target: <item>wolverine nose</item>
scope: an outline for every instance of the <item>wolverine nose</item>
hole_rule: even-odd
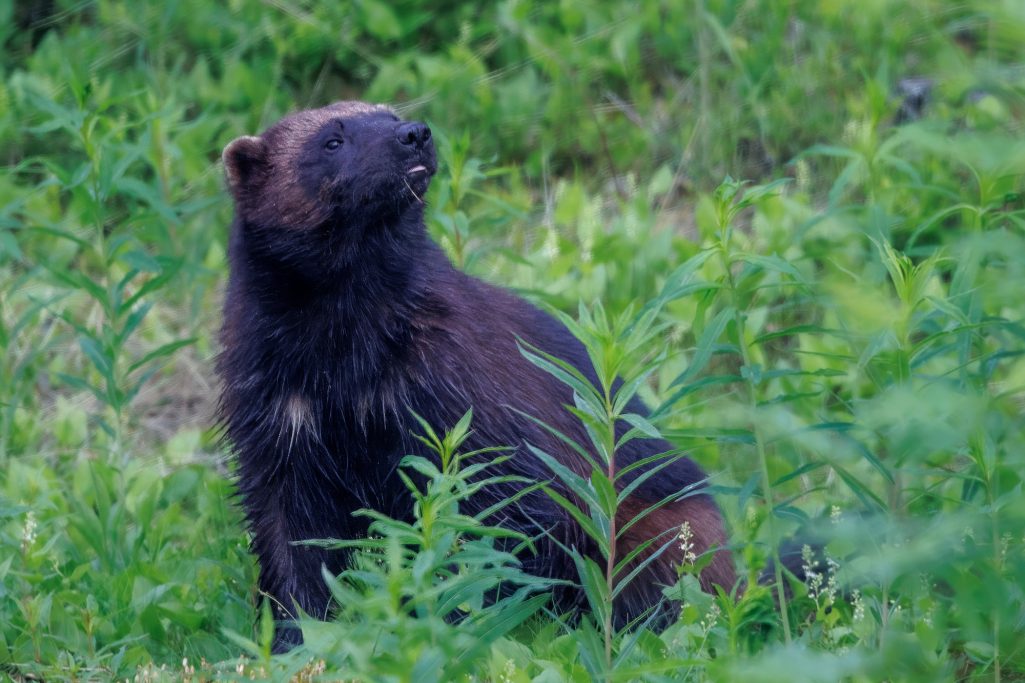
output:
[[[401,144],[421,148],[431,137],[431,132],[429,127],[425,124],[421,122],[405,122],[396,127],[396,137]]]

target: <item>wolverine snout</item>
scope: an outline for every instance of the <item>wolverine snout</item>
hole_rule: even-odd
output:
[[[425,123],[419,122],[405,122],[399,124],[396,128],[396,137],[399,142],[404,145],[422,149],[431,138],[431,133],[430,129]]]

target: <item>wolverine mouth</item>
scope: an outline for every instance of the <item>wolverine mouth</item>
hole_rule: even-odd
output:
[[[411,176],[416,175],[427,172],[427,168],[423,165],[417,165],[407,170],[406,174]]]

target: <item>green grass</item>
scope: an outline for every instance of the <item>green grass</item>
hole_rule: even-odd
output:
[[[61,0],[29,4],[0,0],[0,577],[0,678],[59,680],[356,679],[367,680],[1013,681],[1025,679],[1025,122],[1025,10],[1018,0],[856,0],[500,3],[433,8],[371,0],[350,3]],[[589,349],[656,409],[650,423],[619,413],[610,386],[577,387],[601,459],[590,482],[570,481],[599,536],[617,505],[608,468],[612,422],[632,419],[637,434],[658,430],[710,471],[748,587],[731,597],[700,594],[690,565],[668,592],[685,603],[680,620],[665,631],[614,631],[604,615],[616,585],[602,567],[579,563],[594,615],[569,623],[541,607],[542,591],[493,545],[496,531],[457,514],[470,477],[456,456],[459,432],[434,439],[443,468],[411,460],[431,484],[409,496],[421,512],[412,525],[381,519],[356,568],[332,586],[346,604],[335,623],[310,623],[306,648],[272,658],[251,556],[211,415],[217,389],[212,372],[230,205],[222,180],[219,152],[232,137],[258,131],[288,111],[342,98],[384,101],[433,125],[442,161],[428,198],[430,229],[459,266],[570,314]],[[838,572],[795,591],[781,613],[775,593],[754,583],[781,541],[796,533],[823,538]],[[900,79],[929,77],[935,84],[922,120],[898,124]],[[488,606],[481,575],[523,586],[508,601]]]

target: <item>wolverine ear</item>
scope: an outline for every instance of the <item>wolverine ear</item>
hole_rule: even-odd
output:
[[[266,146],[261,138],[252,136],[243,136],[234,140],[226,146],[222,154],[222,158],[229,186],[232,191],[236,191],[251,181],[255,174],[266,164]]]

